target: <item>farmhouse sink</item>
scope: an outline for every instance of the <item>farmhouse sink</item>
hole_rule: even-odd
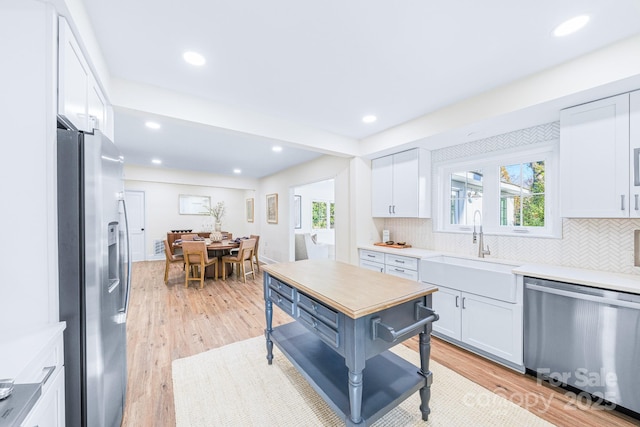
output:
[[[450,256],[437,256],[435,257],[422,259],[420,263],[420,275],[421,281],[436,285],[510,302],[516,302],[516,277],[512,272],[516,265],[502,263],[484,259],[461,258]]]

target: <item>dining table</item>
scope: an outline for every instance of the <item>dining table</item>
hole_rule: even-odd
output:
[[[206,237],[204,240],[207,250],[211,256],[217,257],[219,261],[218,264],[218,277],[222,277],[222,268],[221,261],[223,256],[229,254],[231,250],[239,247],[240,243],[233,240],[212,241]],[[215,272],[215,267],[212,265],[205,268],[205,278],[214,278]],[[233,272],[233,264],[230,264],[226,270],[227,274],[227,277]],[[173,243],[175,248],[181,248],[181,239]]]

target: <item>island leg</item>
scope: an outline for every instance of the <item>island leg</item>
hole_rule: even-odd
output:
[[[433,380],[432,373],[429,369],[429,365],[431,342],[431,337],[432,325],[430,323],[425,326],[424,331],[419,334],[420,364],[421,362],[420,371],[421,375],[425,377],[426,381],[426,385],[419,391],[421,402],[420,408],[422,415],[422,420],[427,421],[430,413],[429,402],[431,395],[430,387]]]
[[[349,381],[348,379],[349,387],[350,413],[350,418],[347,422],[347,426],[360,424],[362,420],[361,414],[363,383],[363,374],[361,370],[356,372],[349,369]]]
[[[265,307],[266,325],[265,334],[266,342],[267,356],[268,364],[271,365],[273,358],[273,341],[271,340],[272,326],[272,322],[273,310],[272,303],[268,295],[268,275],[266,272],[264,275],[264,293]]]

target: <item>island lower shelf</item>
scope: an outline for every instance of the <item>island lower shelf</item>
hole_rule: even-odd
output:
[[[346,421],[350,415],[348,370],[344,358],[315,335],[297,322],[293,322],[272,329],[271,338],[275,344],[332,409]],[[414,393],[428,384],[425,377],[419,373],[419,368],[401,357],[387,350],[367,360],[363,375],[362,411],[363,425],[370,425]]]

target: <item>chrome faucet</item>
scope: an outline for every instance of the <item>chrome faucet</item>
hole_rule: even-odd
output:
[[[473,222],[474,226],[473,231],[473,241],[474,245],[476,242],[479,244],[478,249],[478,257],[482,258],[486,255],[490,255],[490,250],[488,244],[486,250],[484,248],[483,237],[482,218],[482,214],[478,209],[474,213],[474,217]],[[476,215],[479,215],[480,217],[479,233],[476,232]],[[477,240],[479,235],[479,241]]]

